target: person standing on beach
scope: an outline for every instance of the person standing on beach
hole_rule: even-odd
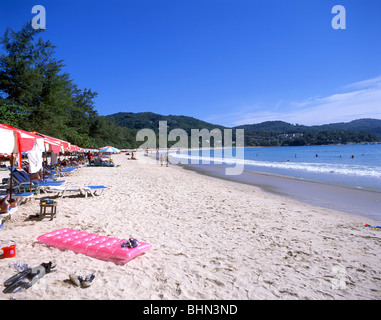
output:
[[[91,165],[91,161],[92,157],[90,150],[87,155],[89,163],[89,165]]]
[[[163,166],[164,158],[162,154],[160,154],[160,162],[161,168]]]
[[[166,154],[166,167],[168,167],[169,162],[168,151]]]

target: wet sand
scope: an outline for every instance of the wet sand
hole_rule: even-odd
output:
[[[360,189],[308,180],[294,178],[271,174],[246,171],[240,175],[234,176],[226,176],[224,167],[220,166],[196,165],[183,165],[184,168],[210,176],[251,185],[259,187],[265,191],[298,200],[306,203],[366,217],[379,221],[381,221],[381,193],[376,191]]]

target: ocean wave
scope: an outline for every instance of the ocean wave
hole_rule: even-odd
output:
[[[381,166],[367,166],[344,164],[311,163],[303,162],[288,162],[286,161],[282,162],[260,161],[246,159],[232,158],[223,158],[199,156],[171,153],[171,159],[177,158],[180,163],[187,163],[196,164],[200,163],[207,164],[214,164],[212,163],[231,165],[244,165],[248,170],[258,168],[269,168],[301,171],[313,173],[336,174],[349,176],[381,178]],[[181,161],[186,160],[187,162]]]

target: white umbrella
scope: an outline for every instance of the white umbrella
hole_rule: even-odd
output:
[[[106,146],[106,147],[101,148],[100,147],[99,152],[104,153],[120,153],[120,150],[116,148],[110,146]]]

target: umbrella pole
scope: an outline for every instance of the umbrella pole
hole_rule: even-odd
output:
[[[43,173],[43,183],[45,183],[45,164],[46,163],[47,165],[47,153],[45,150],[45,163],[44,162],[43,160],[43,164],[42,171]]]
[[[11,167],[10,182],[10,190],[9,201],[12,197],[12,193],[13,183],[13,152],[11,155],[10,161]]]
[[[29,160],[29,173],[30,183],[30,187],[29,192],[32,192],[32,177],[31,168],[31,164]]]
[[[29,192],[32,192],[32,179],[31,166],[29,161],[29,170],[30,184],[30,188]]]
[[[51,179],[53,179],[52,174],[53,163],[52,162],[52,156],[53,152],[51,152],[51,160],[50,171]]]

